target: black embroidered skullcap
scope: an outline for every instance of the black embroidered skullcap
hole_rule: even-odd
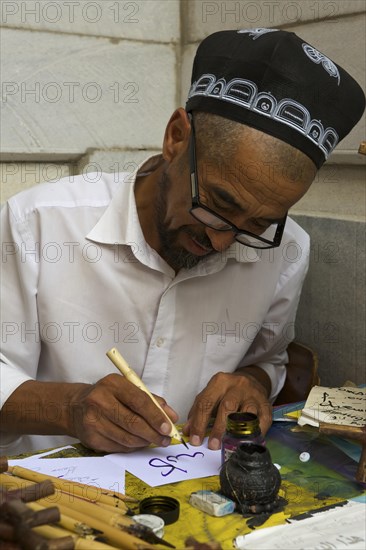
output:
[[[275,29],[258,28],[247,30],[218,31],[202,41],[197,50],[193,66],[192,82],[186,106],[186,111],[202,111],[216,114],[255,128],[291,144],[311,158],[318,168],[322,165],[334,148],[351,130],[361,117],[365,106],[365,96],[357,82],[343,69],[294,33]]]

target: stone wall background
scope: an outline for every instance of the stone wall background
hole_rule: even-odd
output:
[[[166,123],[175,108],[184,104],[189,87],[190,69],[195,49],[200,40],[216,30],[235,28],[278,27],[296,32],[350,72],[365,90],[366,13],[364,0],[259,0],[214,1],[194,0],[57,0],[1,0],[1,125],[0,144],[1,202],[23,189],[41,182],[81,173],[91,180],[102,170],[110,172],[131,171],[148,154],[159,151]],[[365,382],[365,235],[366,193],[365,158],[357,153],[360,142],[365,139],[365,117],[341,144],[321,171],[307,194],[290,212],[310,234],[312,241],[311,263],[300,304],[297,321],[297,339],[315,349],[319,354],[321,383],[338,386],[348,379],[358,383]]]

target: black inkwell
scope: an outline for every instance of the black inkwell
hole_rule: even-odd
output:
[[[261,445],[249,443],[239,444],[236,450],[222,466],[220,472],[220,483],[221,487],[220,492],[236,502],[243,514],[259,514],[276,510],[283,499],[279,499],[278,494],[281,482],[281,477],[279,471],[272,462],[270,454],[267,448]]]

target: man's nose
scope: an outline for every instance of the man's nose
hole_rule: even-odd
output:
[[[216,251],[221,252],[225,251],[228,247],[232,245],[235,239],[233,231],[219,231],[206,227],[206,233],[210,240],[212,246]]]

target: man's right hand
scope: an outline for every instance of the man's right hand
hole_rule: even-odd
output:
[[[86,385],[75,394],[70,405],[71,434],[79,439],[84,445],[93,449],[111,452],[129,452],[153,443],[158,446],[168,446],[171,441],[170,435],[171,427],[164,416],[152,401],[147,394],[132,384],[123,376],[116,374],[110,374],[103,378],[93,385]],[[176,422],[178,417],[174,410],[170,408],[162,398],[155,396],[159,403],[172,421]]]
[[[93,385],[81,383],[71,383],[41,382],[29,380],[20,385],[10,396],[1,410],[0,417],[1,431],[10,434],[67,435],[78,438],[84,445],[94,450],[109,452],[129,452],[153,443],[159,446],[168,446],[171,440],[169,435],[171,428],[164,415],[156,406],[145,392],[136,387],[120,374],[109,374]],[[178,417],[174,410],[170,408],[162,398],[155,396],[161,406],[174,424]]]

